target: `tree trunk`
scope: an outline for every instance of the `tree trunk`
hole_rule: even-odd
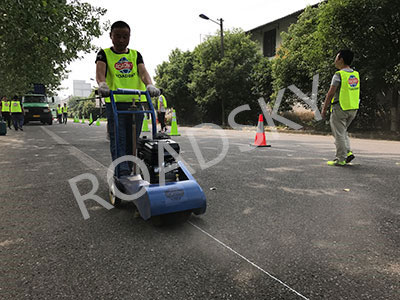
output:
[[[400,120],[399,113],[399,91],[397,87],[394,87],[392,91],[392,96],[391,115],[391,125],[390,130],[395,132],[399,130],[399,118]]]

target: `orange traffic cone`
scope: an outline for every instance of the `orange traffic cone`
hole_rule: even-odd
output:
[[[267,145],[264,130],[263,119],[263,115],[261,114],[260,113],[259,117],[256,135],[254,144],[251,146],[260,147],[271,147],[271,145]]]

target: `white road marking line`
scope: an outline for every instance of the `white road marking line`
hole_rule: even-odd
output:
[[[106,176],[107,168],[102,164],[66,141],[53,132],[44,127],[40,127],[49,135],[59,144],[68,146],[71,154],[77,158],[88,167],[97,173],[100,177],[106,181]],[[310,300],[286,284],[245,257],[231,248],[227,245],[199,227],[188,221],[188,223],[220,244],[224,247],[238,256],[262,272],[274,280],[281,284],[300,297],[304,299]]]
[[[217,242],[227,249],[235,254],[256,268],[274,280],[278,282],[296,294],[301,298],[309,300],[310,299],[306,297],[301,294],[286,284],[279,279],[274,276],[257,265],[242,255],[227,245],[213,236],[196,225],[189,221],[188,222],[188,223]]]
[[[0,242],[0,247],[5,247],[15,244],[17,244],[24,241],[24,239],[22,238],[17,238],[19,239],[11,240],[6,240],[2,242]]]
[[[107,182],[107,170],[108,168],[93,158],[69,143],[60,137],[55,133],[44,127],[39,127],[41,128],[57,142],[58,144],[67,146],[70,154],[74,156],[79,160],[85,165],[96,173],[104,182]]]

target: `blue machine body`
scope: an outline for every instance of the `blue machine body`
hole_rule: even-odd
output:
[[[146,191],[138,198],[132,200],[136,206],[142,218],[146,220],[154,216],[184,211],[191,211],[197,215],[205,213],[206,209],[206,198],[204,192],[191,174],[181,161],[177,161],[177,167],[180,174],[178,182],[167,182],[163,185],[157,184],[152,184],[142,179],[137,179],[137,176],[119,176],[119,168],[117,167],[115,171],[115,178],[123,188],[123,193],[133,195],[137,193],[142,189]],[[118,116],[121,114],[139,114],[150,113],[152,116],[152,133],[153,139],[156,135],[156,119],[153,105],[148,91],[143,91],[128,89],[119,89],[115,91],[110,91],[110,97],[113,110],[115,130],[115,135],[116,151],[117,157],[120,157],[120,148],[117,142],[119,137],[118,132]],[[140,95],[145,95],[150,110],[128,111],[124,111],[118,110],[113,96],[119,94]]]

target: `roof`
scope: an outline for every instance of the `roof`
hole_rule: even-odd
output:
[[[299,10],[290,14],[275,20],[264,24],[249,30],[245,32],[248,33],[255,31],[264,27],[281,21],[284,19],[291,17],[298,17],[305,9],[306,8]],[[324,0],[323,0],[318,3],[311,6],[312,8],[317,7],[320,3],[326,1]]]

